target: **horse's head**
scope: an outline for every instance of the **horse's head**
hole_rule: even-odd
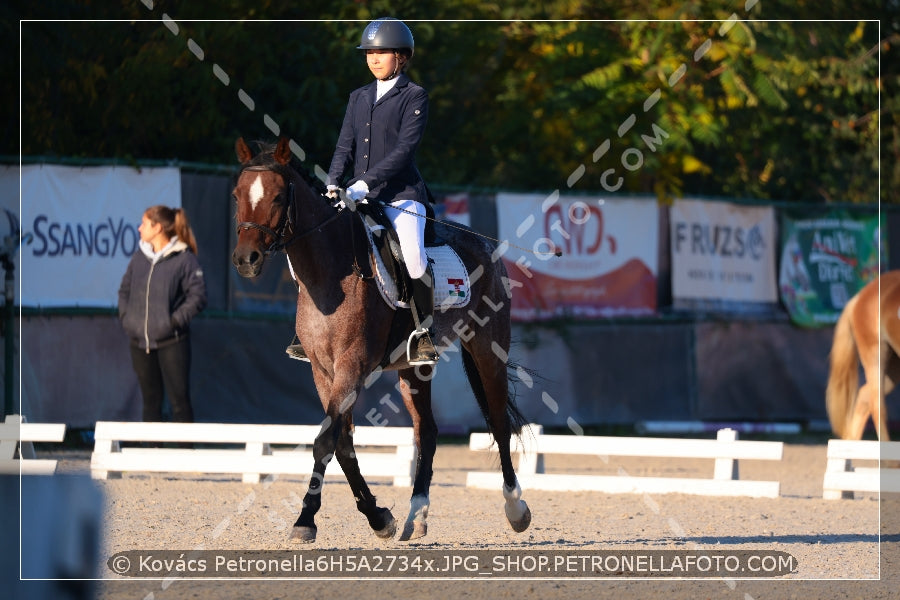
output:
[[[243,139],[239,138],[236,143],[236,153],[242,167],[232,194],[236,203],[237,243],[231,260],[242,277],[256,277],[260,273],[267,254],[284,247],[285,228],[290,226],[290,213],[293,209],[293,185],[288,174],[291,156],[288,141],[283,137],[272,150],[265,149],[255,157]]]

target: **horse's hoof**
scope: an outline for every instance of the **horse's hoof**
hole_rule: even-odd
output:
[[[401,534],[399,541],[408,541],[424,537],[427,533],[427,523],[423,521],[407,521]]]
[[[317,527],[301,526],[294,526],[292,529],[289,540],[304,543],[311,543],[315,541],[317,532]]]
[[[510,518],[507,513],[507,517],[510,525],[515,532],[520,533],[526,530],[530,525],[532,517],[530,510],[524,502],[521,503],[525,506],[524,513],[517,519]]]
[[[383,539],[387,539],[391,538],[395,535],[397,528],[396,521],[389,510],[385,509],[384,517],[385,525],[381,530],[375,530],[376,536]]]

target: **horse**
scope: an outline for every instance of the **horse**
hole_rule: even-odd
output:
[[[308,356],[325,417],[313,445],[314,463],[302,509],[290,533],[290,540],[306,543],[315,542],[317,531],[314,517],[321,507],[322,484],[326,467],[333,455],[340,463],[359,509],[378,538],[389,539],[396,534],[397,524],[389,508],[379,507],[362,474],[353,447],[353,405],[367,378],[382,371],[397,370],[402,400],[412,419],[417,455],[409,513],[400,536],[401,542],[425,537],[438,430],[431,407],[432,366],[410,366],[402,350],[413,327],[411,311],[387,305],[369,274],[373,264],[364,223],[352,202],[336,205],[315,188],[317,184],[293,158],[288,140],[281,138],[275,145],[263,143],[255,156],[241,137],[234,146],[241,166],[232,195],[236,203],[237,241],[231,259],[239,275],[252,278],[259,274],[268,254],[285,251],[298,288],[295,332]],[[521,435],[527,421],[514,403],[509,375],[510,315],[510,284],[494,244],[466,228],[434,223],[435,232],[456,251],[471,277],[470,305],[463,309],[436,307],[433,317],[435,346],[440,352],[459,342],[465,373],[499,451],[505,514],[514,532],[526,531],[531,521],[531,512],[522,495],[510,455],[511,435]]]
[[[889,271],[867,284],[847,302],[836,324],[830,356],[830,372],[826,389],[826,408],[833,432],[841,439],[861,440],[867,421],[872,417],[878,440],[889,441],[888,418],[884,396],[892,391],[900,375],[900,271]],[[866,381],[857,391],[859,362],[862,366]]]

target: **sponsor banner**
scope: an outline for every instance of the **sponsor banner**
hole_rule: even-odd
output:
[[[621,315],[655,315],[657,306],[658,232],[659,213],[655,198],[614,199],[590,197],[569,197],[500,193],[497,197],[499,239],[510,244],[502,257],[508,272],[512,301],[512,319],[518,321],[539,321],[558,317],[599,318]],[[559,257],[552,255],[557,248],[562,253]]]
[[[46,165],[23,165],[21,175],[21,218],[23,235],[30,235],[30,242],[21,248],[21,305],[26,306],[58,307],[66,306],[114,307],[117,303],[117,292],[128,262],[140,239],[138,228],[144,210],[152,205],[163,204],[173,207],[181,207],[180,174],[178,168],[143,168],[139,170],[123,166],[77,167]]]
[[[879,272],[879,257],[880,231],[878,215],[854,216],[846,211],[835,210],[823,215],[813,217],[787,213],[781,216],[781,239],[782,243],[779,285],[782,300],[795,324],[808,327],[825,326],[835,323],[847,301],[867,283],[877,277]]]
[[[471,226],[469,208],[469,195],[465,192],[444,196],[441,201],[434,206],[437,218],[443,220],[447,220],[467,226]]]
[[[670,235],[673,301],[677,304],[702,304],[711,302],[762,303],[777,303],[775,277],[775,220],[773,207],[747,206],[724,202],[685,200],[676,200],[670,209]]]

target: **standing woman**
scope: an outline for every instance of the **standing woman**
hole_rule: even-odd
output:
[[[168,393],[172,411],[172,420],[176,422],[193,422],[189,380],[191,357],[189,330],[190,322],[207,304],[204,275],[197,259],[197,245],[186,215],[182,209],[158,205],[149,208],[144,212],[139,230],[140,235],[139,250],[133,254],[120,285],[118,308],[119,319],[130,340],[132,363],[138,378],[143,400],[143,422],[161,421],[164,392]]]
[[[405,73],[414,52],[414,38],[408,26],[397,19],[386,17],[370,22],[363,32],[358,49],[364,51],[367,65],[375,80],[351,93],[327,177],[328,195],[336,199],[338,186],[347,181],[347,195],[354,201],[381,202],[398,235],[403,259],[412,281],[412,300],[423,326],[416,330],[417,344],[410,358],[410,365],[435,364],[438,357],[432,340],[433,276],[424,247],[424,230],[428,192],[415,161],[415,153],[425,131],[428,109],[428,95],[425,89],[413,82]],[[292,345],[286,351],[294,358],[307,359],[301,345]]]

